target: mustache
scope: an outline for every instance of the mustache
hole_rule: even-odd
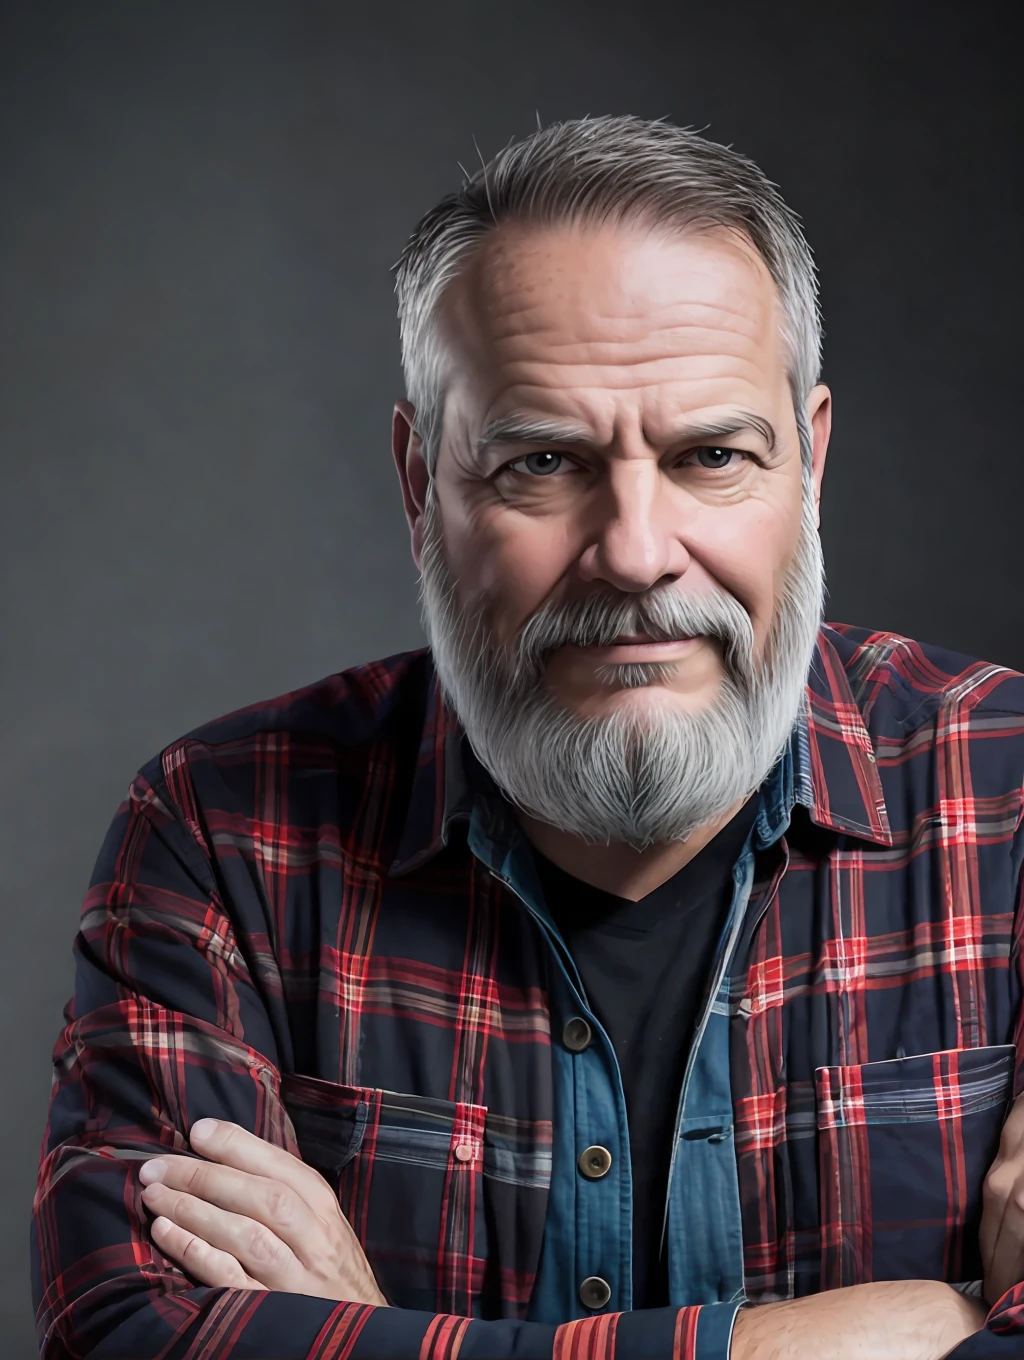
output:
[[[699,593],[682,591],[673,586],[663,586],[636,596],[607,590],[578,600],[545,604],[528,620],[515,639],[513,661],[517,675],[538,674],[550,655],[562,646],[592,647],[611,646],[623,635],[640,634],[654,641],[672,641],[684,637],[707,636],[720,642],[727,668],[748,673],[754,642],[751,618],[736,598],[723,590]]]

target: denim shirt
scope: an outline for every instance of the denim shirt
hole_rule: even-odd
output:
[[[619,1065],[609,1037],[589,1007],[577,969],[545,901],[528,841],[504,807],[480,793],[473,804],[469,829],[469,848],[524,904],[548,940],[552,954],[549,978],[554,1086],[554,1135],[551,1187],[540,1266],[529,1314],[531,1320],[552,1322],[632,1309],[632,1194],[627,1114]],[[733,897],[716,950],[706,1004],[700,1014],[680,1093],[664,1222],[670,1305],[713,1304],[715,1326],[705,1312],[702,1341],[725,1353],[738,1306],[743,1300],[743,1254],[739,1188],[734,1146],[729,1057],[729,973],[753,883],[755,854],[778,841],[789,825],[805,740],[801,724],[762,787],[757,816],[733,868]],[[611,1169],[594,1181],[579,1175],[576,1161],[583,1148],[598,1144],[611,1154]],[[594,1038],[583,1051],[575,1052],[558,1040],[567,1022],[578,1016],[586,1020]],[[597,1276],[611,1291],[603,1310],[586,1306],[579,1295],[582,1282]]]

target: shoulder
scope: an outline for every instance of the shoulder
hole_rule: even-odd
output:
[[[877,754],[894,769],[928,768],[943,772],[941,779],[980,798],[1010,798],[1017,808],[1024,783],[1024,675],[1008,667],[890,632],[832,623],[823,626],[815,667],[839,666]],[[812,675],[810,689],[825,690],[828,680]],[[842,713],[833,709],[830,720],[843,725]],[[833,682],[829,698],[837,698]]]
[[[433,673],[428,651],[421,649],[365,663],[280,696],[243,707],[201,725],[167,746],[140,770],[140,782],[153,788],[178,782],[178,771],[216,770],[231,783],[248,783],[275,766],[280,776],[295,766],[349,768],[354,776],[371,751],[391,747],[405,749],[411,742],[414,755],[426,709]]]
[[[851,690],[870,727],[890,722],[903,727],[928,725],[941,713],[953,710],[1004,714],[1024,720],[1024,675],[1008,667],[893,632],[831,622],[822,626],[822,643],[831,649],[843,669]]]

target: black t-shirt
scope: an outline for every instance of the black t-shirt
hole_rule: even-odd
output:
[[[758,811],[756,794],[687,866],[644,898],[634,903],[581,882],[534,851],[545,899],[579,971],[588,1003],[609,1036],[620,1064],[628,1118],[633,1190],[633,1308],[656,1307],[668,1304],[667,1272],[660,1245],[672,1141],[682,1080],[696,1024],[710,984],[715,949],[732,899],[732,870]]]

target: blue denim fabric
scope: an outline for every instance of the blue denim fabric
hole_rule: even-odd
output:
[[[601,1276],[612,1289],[606,1312],[629,1311],[632,1306],[632,1217],[630,1155],[625,1102],[619,1066],[608,1036],[586,1004],[579,975],[544,900],[529,844],[513,820],[493,805],[475,801],[470,819],[469,844],[473,853],[519,897],[551,945],[550,1001],[555,1092],[552,1178],[543,1249],[529,1319],[552,1323],[593,1315],[579,1300],[579,1284],[590,1275]],[[773,844],[787,829],[797,786],[800,745],[798,731],[762,789],[758,815],[733,870],[734,895],[716,952],[710,1001],[700,1019],[680,1095],[665,1221],[671,1305],[722,1304],[702,1314],[697,1353],[709,1357],[727,1356],[736,1308],[743,1298],[743,1261],[739,1194],[733,1138],[728,1032],[728,974],[753,880],[755,850]],[[600,1180],[587,1180],[576,1172],[579,1150],[595,1143],[609,1149],[612,1167]],[[580,1054],[567,1050],[559,1038],[567,1020],[582,1015],[593,1029],[593,1042]]]

